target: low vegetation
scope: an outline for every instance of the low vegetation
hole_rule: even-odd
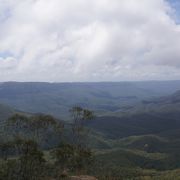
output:
[[[16,113],[8,108],[8,114],[5,113],[7,120],[2,121],[0,128],[1,132],[0,139],[0,180],[45,180],[53,179],[57,180],[66,179],[91,180],[89,179],[110,180],[172,180],[178,180],[180,176],[180,143],[178,129],[179,125],[178,114],[171,115],[164,117],[163,113],[137,113],[119,117],[107,116],[95,117],[92,111],[76,106],[69,110],[71,121],[67,122],[57,119],[51,115],[37,114]],[[169,118],[173,123],[169,124]]]
[[[93,161],[93,154],[91,150],[88,146],[86,139],[88,132],[84,126],[84,121],[88,120],[93,118],[93,113],[89,110],[78,107],[73,107],[70,112],[72,116],[72,122],[69,127],[69,135],[67,136],[63,134],[64,128],[64,123],[58,120],[51,116],[47,115],[41,115],[27,116],[20,114],[16,114],[10,117],[3,126],[4,132],[2,135],[2,140],[0,144],[0,158],[1,156],[0,164],[1,168],[0,173],[0,179],[6,180],[37,180],[44,179],[49,177],[53,177],[57,179],[65,178],[72,174],[84,174]],[[49,145],[49,136],[52,140]]]

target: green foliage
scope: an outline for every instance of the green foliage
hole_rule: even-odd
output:
[[[86,128],[85,127],[85,122],[88,120],[92,120],[94,117],[94,115],[92,111],[85,109],[82,108],[78,106],[76,106],[71,109],[70,108],[70,112],[72,117],[72,128],[73,144],[77,145],[82,147],[87,145],[87,141],[84,138],[87,136],[88,132]]]
[[[62,171],[67,170],[76,172],[85,170],[87,165],[91,163],[92,158],[92,154],[91,150],[87,148],[87,142],[85,138],[83,138],[87,135],[88,131],[86,131],[86,129],[84,125],[84,122],[93,118],[94,117],[92,112],[86,109],[84,109],[78,106],[76,106],[71,109],[70,110],[72,117],[71,129],[72,131],[72,144],[68,143],[61,143],[58,148],[55,149],[52,153],[56,160],[56,164],[60,167]]]
[[[26,139],[32,139],[38,143],[40,145],[47,144],[48,139],[46,138],[49,138],[54,135],[54,137],[59,138],[59,137],[62,133],[64,126],[64,124],[60,121],[49,115],[42,115],[42,114],[31,116],[27,116],[19,114],[15,114],[8,119],[7,124],[5,127],[5,130],[10,133],[8,134],[12,137],[10,138],[16,137],[20,137]]]
[[[76,106],[70,110],[72,116],[72,121],[64,126],[64,123],[49,115],[45,115],[39,114],[26,116],[22,114],[16,114],[8,119],[6,128],[4,128],[6,135],[1,137],[0,150],[0,179],[7,180],[13,179],[16,180],[36,180],[45,179],[45,177],[60,177],[65,172],[76,174],[88,174],[96,176],[101,180],[110,179],[139,180],[148,179],[153,180],[160,179],[177,179],[179,178],[180,158],[180,152],[179,154],[180,145],[178,128],[180,124],[179,117],[177,112],[172,115],[172,113],[148,112],[134,113],[118,117],[101,117],[95,118],[92,112],[87,109]],[[48,149],[41,145],[47,141],[52,141]],[[93,152],[90,147],[95,148],[95,155]],[[58,147],[54,146],[58,143],[61,142]],[[90,131],[88,127],[94,129]]]
[[[30,140],[31,141],[26,141],[23,143],[22,154],[19,159],[19,163],[20,169],[18,177],[20,179],[21,176],[22,178],[22,180],[27,179],[27,180],[36,179],[40,179],[43,177],[44,173],[45,164],[45,160],[44,160],[42,151],[38,149],[37,144]]]
[[[10,158],[4,161],[1,161],[1,164],[2,168],[0,172],[0,178],[2,178],[5,180],[31,180],[37,180],[41,179],[44,175],[45,165],[45,160],[43,156],[43,152],[39,149],[37,144],[31,140],[26,140],[21,139],[14,141],[14,152],[18,151],[19,154],[13,158]]]
[[[10,137],[5,142],[1,142],[0,147],[3,167],[0,173],[1,177],[5,179],[24,180],[38,180],[43,178],[50,171],[45,171],[45,167],[50,169],[50,163],[46,163],[42,149],[41,143],[46,135],[53,135],[53,138],[56,137],[54,133],[55,132],[62,136],[62,131],[64,127],[64,124],[58,121],[53,117],[49,115],[43,115],[27,116],[20,114],[16,114],[9,118],[5,127]],[[60,146],[53,150],[51,154],[53,155],[54,159],[51,164],[60,168],[57,171],[62,172],[67,169],[68,169],[72,172],[84,171],[90,163],[92,159],[92,154],[91,150],[86,147],[85,144],[74,143],[72,144],[65,143],[61,143]],[[77,139],[80,140],[81,138],[79,132],[85,134],[83,122],[93,117],[93,113],[91,111],[78,107],[80,108],[73,108],[74,117],[72,125],[72,129],[75,134]]]
[[[15,113],[15,110],[12,108],[3,104],[0,104],[0,121],[1,123],[5,122],[6,118],[7,119]]]
[[[86,149],[75,145],[62,143],[59,147],[52,151],[52,154],[55,159],[56,165],[59,166],[61,170],[67,169],[67,170],[75,172],[81,171],[85,171],[90,164],[91,164],[93,159],[93,155],[90,149]]]

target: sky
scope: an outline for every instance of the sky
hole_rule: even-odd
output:
[[[0,0],[0,81],[42,81],[55,82],[112,81],[162,80],[180,80],[180,1],[176,0],[77,0]]]

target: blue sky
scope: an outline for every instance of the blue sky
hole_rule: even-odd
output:
[[[98,81],[153,80],[163,80],[180,79],[180,1],[169,0],[169,5],[166,0],[75,0],[0,0],[0,81],[62,81]]]
[[[10,52],[1,51],[3,52],[0,52],[0,56],[1,58],[5,58],[13,56]]]
[[[180,1],[178,0],[169,0],[167,1],[171,4],[172,8],[175,10],[175,16],[174,17],[179,24],[180,22]]]
[[[180,1],[178,0],[167,0],[170,4],[171,2],[172,7],[176,9],[176,10],[180,10]]]

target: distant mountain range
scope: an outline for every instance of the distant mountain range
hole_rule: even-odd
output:
[[[164,96],[171,94],[180,89],[180,81],[151,81],[149,82],[112,82],[90,83],[32,83],[6,82],[0,84],[0,102],[8,105],[16,109],[32,113],[42,113],[51,114],[57,117],[64,118],[68,117],[68,112],[71,107],[75,105],[79,105],[93,110],[99,114],[107,114],[113,112],[117,112],[125,110],[130,109],[138,104],[143,100],[149,102],[149,100],[157,97]]]
[[[155,134],[159,134],[164,135],[168,133],[168,136],[173,136],[173,132],[177,137],[177,133],[180,128],[180,91],[178,91],[171,95],[161,97],[157,98],[154,98],[150,100],[143,101],[135,106],[125,111],[121,112],[116,112],[108,114],[104,116],[98,117],[94,120],[88,122],[88,126],[89,126],[98,131],[104,133],[108,136],[112,138],[120,138],[134,135]],[[179,137],[180,139],[180,132]]]
[[[131,167],[135,168],[139,167],[148,169],[165,170],[180,168],[180,151],[179,153],[180,145],[180,91],[178,91],[171,95],[150,99],[152,100],[143,101],[136,106],[130,109],[125,112],[115,112],[105,116],[98,117],[95,119],[87,122],[87,126],[99,133],[100,139],[97,135],[97,139],[102,140],[98,142],[100,146],[98,147],[107,149],[97,156],[103,163],[106,168],[110,167],[114,170],[121,167]],[[177,179],[177,176],[172,175],[174,177],[166,179]]]
[[[98,83],[25,83],[9,82],[0,84],[0,122],[4,122],[11,115],[16,112],[42,113],[55,115],[56,117],[68,119],[68,109],[75,105],[79,105],[85,108],[93,109],[97,115],[95,119],[86,122],[86,126],[91,129],[90,133],[89,142],[90,146],[98,150],[97,159],[101,161],[107,169],[112,168],[118,171],[123,167],[132,168],[141,168],[161,170],[166,170],[180,168],[180,117],[180,81],[175,81],[157,82],[153,81],[151,82],[140,82]],[[94,170],[100,171],[96,165]]]

